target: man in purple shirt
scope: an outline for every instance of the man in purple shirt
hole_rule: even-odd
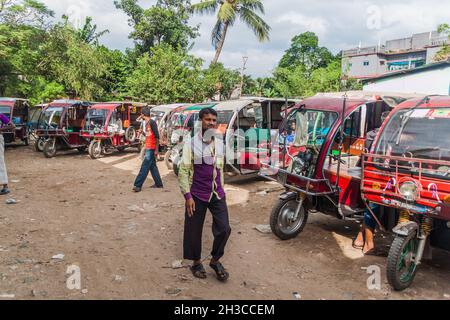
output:
[[[191,139],[186,140],[183,147],[183,152],[179,170],[179,183],[186,202],[183,249],[185,259],[194,261],[191,270],[194,276],[200,278],[206,278],[206,272],[201,262],[202,240],[203,226],[207,209],[211,211],[213,218],[213,230],[214,240],[211,255],[210,267],[216,272],[217,278],[221,281],[226,281],[230,275],[219,261],[223,257],[225,247],[231,232],[223,184],[224,178],[223,170],[224,166],[224,148],[222,136],[218,135],[216,130],[217,122],[217,112],[209,107],[201,110],[199,116],[202,126],[202,130],[194,135]]]
[[[4,138],[2,134],[2,132],[5,128],[10,123],[9,119],[5,115],[0,113],[0,186],[1,184],[2,188],[0,191],[0,195],[4,195],[9,193],[10,192],[8,188],[8,180],[5,161],[4,159],[4,155],[5,147]]]

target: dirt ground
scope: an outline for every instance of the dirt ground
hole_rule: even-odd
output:
[[[223,262],[230,272],[230,280],[225,284],[218,282],[207,265],[208,278],[204,280],[194,279],[187,268],[173,269],[172,262],[182,259],[182,246],[184,201],[178,188],[176,177],[166,169],[164,163],[158,163],[166,186],[163,191],[148,188],[152,183],[150,177],[140,194],[131,193],[132,184],[141,162],[133,150],[96,160],[75,151],[60,153],[51,160],[27,147],[13,147],[6,150],[6,158],[10,179],[11,195],[0,198],[0,299],[263,299],[293,299],[296,291],[304,299],[450,299],[450,253],[435,250],[433,261],[422,264],[412,287],[400,293],[391,290],[385,276],[386,257],[365,257],[350,245],[360,226],[355,222],[343,221],[317,213],[312,213],[305,229],[296,239],[281,242],[271,233],[262,233],[254,229],[256,225],[267,224],[271,208],[279,193],[279,185],[261,180],[244,180],[226,186],[232,232]],[[374,265],[381,268],[381,290],[368,290],[366,283],[369,276],[365,268]],[[78,266],[81,274],[81,289],[67,289],[68,268],[73,265]],[[204,231],[203,254],[207,259],[212,244],[211,217],[208,216]],[[390,236],[378,233],[377,243],[388,251]],[[19,202],[13,205],[4,204],[9,197]],[[51,259],[57,254],[64,254],[64,259]]]

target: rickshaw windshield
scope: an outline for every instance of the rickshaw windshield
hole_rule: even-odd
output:
[[[218,111],[217,114],[218,114],[217,119],[217,124],[220,125],[228,125],[230,122],[233,116],[234,112],[232,111]]]
[[[381,134],[374,153],[385,156],[397,156],[401,157],[450,161],[450,139],[445,138],[450,135],[450,107],[446,108],[420,109],[409,110],[400,110],[392,116]]]
[[[97,109],[93,108],[88,110],[86,117],[85,128],[83,129],[88,130],[93,130],[96,128],[102,128],[105,126],[108,115],[108,110],[104,109]]]
[[[9,106],[4,106],[0,105],[0,114],[1,114],[5,115],[9,120],[11,117],[11,107]]]
[[[60,107],[49,107],[42,113],[42,117],[40,123],[40,127],[44,126],[47,127],[55,129],[58,127],[61,121],[62,115],[64,108]]]
[[[295,110],[290,114],[286,123],[280,130],[280,143],[284,144],[285,140],[287,145],[302,146],[315,146],[320,148],[326,140],[331,128],[335,122],[338,116],[337,114],[333,112],[312,110],[306,110]]]
[[[151,111],[151,118],[155,121],[159,123],[160,120],[164,117],[165,113],[164,111]]]

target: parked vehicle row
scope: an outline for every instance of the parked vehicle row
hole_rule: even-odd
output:
[[[352,93],[347,95],[320,95],[306,99],[294,107],[279,129],[279,145],[271,151],[280,150],[280,155],[262,163],[261,176],[278,182],[286,188],[273,208],[269,219],[272,232],[282,240],[290,239],[298,235],[306,225],[309,211],[316,211],[343,219],[362,218],[362,214],[369,212],[383,229],[392,230],[395,236],[387,260],[387,279],[394,289],[402,290],[410,286],[426,249],[431,252],[430,245],[450,251],[450,140],[447,134],[450,122],[450,97],[431,96],[415,98],[411,95],[378,94],[369,96]],[[364,149],[367,132],[380,128],[370,150]],[[374,204],[384,207],[385,223],[381,223],[370,207]],[[391,112],[385,121],[381,123],[381,114],[387,111]],[[291,141],[287,142],[289,128],[294,128]]]
[[[151,116],[158,123],[160,138],[159,154],[164,156],[165,164],[177,174],[184,143],[200,124],[199,113],[203,108],[213,108],[218,114],[217,125],[228,152],[225,169],[226,177],[257,174],[267,179],[280,183],[285,189],[271,211],[269,221],[273,233],[281,240],[291,239],[300,234],[307,223],[309,212],[316,211],[342,219],[362,219],[365,214],[371,214],[382,229],[392,231],[394,238],[387,260],[387,279],[394,289],[403,290],[411,285],[423,257],[431,257],[431,247],[450,251],[450,114],[450,97],[381,92],[374,93],[356,91],[343,93],[323,93],[302,100],[276,99],[249,97],[237,100],[196,104],[177,104],[157,106],[151,109]],[[81,152],[87,150],[92,159],[128,148],[141,149],[142,125],[139,119],[145,104],[133,102],[93,103],[75,100],[57,100],[49,104],[31,108],[25,99],[0,98],[0,112],[6,114],[15,126],[14,130],[4,133],[7,142],[22,141],[27,145],[30,135],[35,136],[35,150],[43,152],[46,157],[54,157],[58,149],[77,149]],[[381,207],[381,218],[373,212],[373,205]],[[368,148],[367,139],[374,140]]]

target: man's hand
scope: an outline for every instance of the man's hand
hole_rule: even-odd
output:
[[[185,203],[186,209],[189,217],[192,217],[195,211],[195,203],[193,199],[187,199]]]

